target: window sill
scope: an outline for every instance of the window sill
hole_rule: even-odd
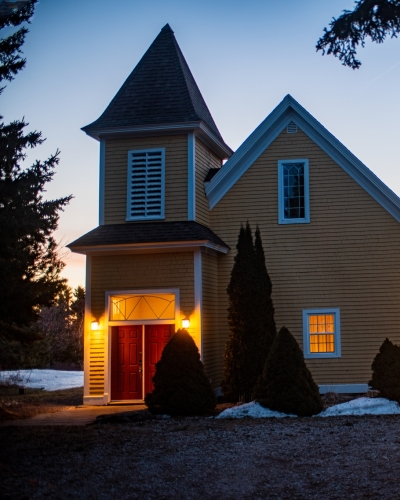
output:
[[[278,224],[282,225],[293,224],[306,224],[310,223],[310,219],[280,219],[278,222]]]
[[[328,359],[341,358],[341,354],[333,353],[313,353],[311,354],[305,353],[304,356],[305,359]]]

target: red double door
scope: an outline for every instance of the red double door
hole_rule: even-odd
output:
[[[119,401],[124,400],[142,400],[147,393],[152,391],[153,388],[152,379],[155,373],[155,365],[161,357],[161,353],[174,331],[174,325],[148,325],[144,326],[138,325],[131,326],[113,327],[112,331],[111,394],[111,399]]]

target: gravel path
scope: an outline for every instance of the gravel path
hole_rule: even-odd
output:
[[[400,498],[400,416],[379,416],[375,417],[358,417],[244,420],[217,420],[213,418],[195,418],[155,420],[126,424],[93,425],[84,427],[0,427],[0,498],[20,499],[24,498],[141,499],[292,499],[395,499]]]

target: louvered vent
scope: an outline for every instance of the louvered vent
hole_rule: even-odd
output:
[[[297,133],[298,129],[297,130],[297,126],[292,120],[287,127],[287,133],[290,134]]]
[[[127,220],[160,219],[164,218],[164,159],[165,153],[163,148],[157,150],[135,151],[129,151],[129,167],[128,190]]]

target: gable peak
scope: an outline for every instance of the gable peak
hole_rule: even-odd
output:
[[[172,33],[174,33],[174,32],[168,23],[161,29],[161,33],[163,31],[168,31]]]
[[[197,85],[168,22],[161,30],[149,48],[140,60],[101,116],[95,121],[81,129],[93,137],[97,137],[102,133],[118,132],[143,127],[155,127],[160,126],[164,128],[180,126],[196,127],[205,125],[213,138],[229,150],[222,138]]]

